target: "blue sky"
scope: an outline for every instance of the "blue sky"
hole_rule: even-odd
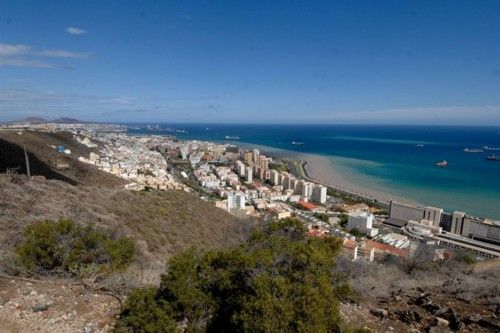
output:
[[[33,116],[54,118],[62,116],[103,121],[262,123],[335,123],[500,124],[500,1],[176,1],[42,1],[2,0],[0,4],[0,121]]]

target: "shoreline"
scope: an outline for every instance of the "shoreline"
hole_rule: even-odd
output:
[[[375,189],[369,186],[360,186],[347,179],[347,177],[338,171],[327,156],[318,155],[307,153],[303,153],[248,143],[238,142],[227,142],[243,148],[248,149],[258,148],[263,153],[275,159],[279,159],[300,161],[298,166],[301,170],[302,175],[295,175],[305,179],[325,186],[354,199],[361,201],[368,201],[372,203],[388,207],[391,200],[393,200],[404,203],[411,203],[415,205],[416,201],[383,191]]]
[[[374,188],[369,186],[361,186],[352,182],[346,178],[347,177],[335,169],[335,167],[328,158],[323,156],[310,154],[303,155],[302,153],[300,166],[302,167],[303,175],[306,179],[323,185],[333,189],[345,195],[353,197],[361,201],[368,201],[374,204],[382,205],[387,207],[390,205],[390,201],[394,200],[405,203],[416,203],[409,199],[383,191]]]

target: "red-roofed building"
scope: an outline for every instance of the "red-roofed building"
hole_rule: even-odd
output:
[[[356,241],[355,240],[345,239],[343,242],[341,251],[344,255],[353,260],[356,260],[358,256],[358,246]]]
[[[308,210],[313,210],[317,208],[317,206],[309,202],[302,201],[298,201],[297,204],[302,208]]]
[[[396,248],[396,247],[385,244],[371,240],[368,240],[364,242],[367,249],[371,249],[371,248],[375,249],[376,255],[381,256],[382,255],[388,254],[400,257],[405,257],[409,255],[409,251],[404,249]]]

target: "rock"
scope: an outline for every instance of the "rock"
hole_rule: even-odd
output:
[[[479,325],[485,328],[491,329],[492,331],[496,332],[500,331],[500,322],[492,319],[487,319],[483,318],[478,321],[478,323]]]
[[[429,333],[448,333],[450,332],[449,328],[445,327],[433,326],[429,327],[428,326],[427,331]]]
[[[429,303],[422,306],[422,307],[426,309],[429,312],[433,314],[439,314],[441,312],[442,308],[441,306],[436,304]]]
[[[48,310],[49,306],[45,303],[41,303],[36,305],[32,308],[33,312],[39,312]]]
[[[421,317],[419,313],[415,311],[409,310],[396,310],[395,313],[398,317],[399,320],[405,323],[409,324],[420,321]]]
[[[387,317],[388,313],[388,311],[384,309],[371,309],[370,312],[374,315],[378,317],[383,318]]]
[[[469,324],[472,323],[477,323],[482,319],[480,315],[478,314],[473,314],[466,318],[465,322]]]
[[[84,328],[84,333],[92,333],[96,332],[96,331],[93,324],[91,323],[87,323]]]
[[[443,318],[439,317],[435,317],[435,318],[433,322],[435,326],[444,327],[448,327],[450,323],[449,321]]]
[[[3,306],[6,302],[7,304],[8,300],[2,297],[0,297],[0,306]]]
[[[425,296],[421,296],[416,299],[415,304],[419,306],[425,306],[432,303],[432,301],[429,297]]]
[[[439,316],[443,316],[443,314],[446,318],[446,315],[445,315],[449,310],[449,308],[447,307],[440,307],[440,309],[435,311],[434,314],[434,315]]]
[[[454,309],[450,308],[447,313],[448,316],[447,316],[450,323],[450,328],[454,329],[452,330],[457,330],[461,329],[464,325],[460,319],[460,318]]]

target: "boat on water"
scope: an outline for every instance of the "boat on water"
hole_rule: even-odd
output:
[[[305,143],[301,142],[292,141],[291,144],[294,145],[302,145]]]
[[[482,149],[486,151],[500,151],[500,148],[496,147],[490,147],[486,145],[487,146],[483,146]]]
[[[486,157],[486,160],[495,161],[500,161],[500,156],[496,156],[495,154],[491,155],[490,155]]]
[[[441,160],[443,161],[440,161],[436,163],[435,162],[435,166],[440,167],[446,167],[448,166],[448,162],[445,160]]]
[[[227,136],[226,134],[225,139],[230,140],[238,140],[241,138],[238,136]]]
[[[424,147],[424,144],[416,144],[415,147],[422,148]]]
[[[475,148],[464,148],[463,151],[467,153],[482,153],[484,150],[483,149]]]

